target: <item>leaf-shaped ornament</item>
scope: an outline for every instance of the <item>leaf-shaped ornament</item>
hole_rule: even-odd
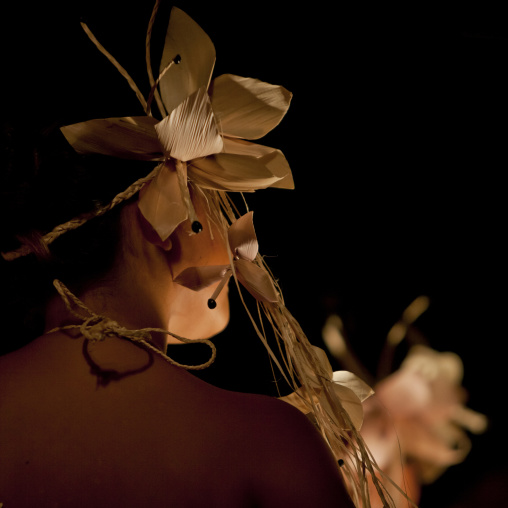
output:
[[[249,139],[260,139],[278,125],[288,110],[292,96],[290,92],[283,87],[269,84],[256,79],[226,74],[214,79],[211,88],[211,99],[213,108],[221,126],[221,130],[225,136]]]
[[[215,190],[221,190],[237,192],[251,192],[259,189],[263,189],[275,185],[280,179],[272,174],[259,159],[227,154],[218,154],[195,160],[190,163],[189,172],[193,182],[204,188]]]
[[[166,163],[154,180],[153,180],[141,190],[138,205],[141,212],[158,234],[163,241],[168,238],[180,223],[187,219],[188,215],[188,210],[183,202],[179,185],[176,171]]]
[[[188,97],[201,87],[208,88],[215,63],[215,48],[207,34],[200,28],[198,24],[180,9],[173,7],[171,13],[160,66],[160,72],[164,71],[171,62],[179,55],[180,63],[171,66],[163,76],[159,85],[161,96],[168,114]]]
[[[235,221],[229,229],[228,236],[229,244],[235,258],[242,259],[253,262],[258,252],[258,244],[253,222],[253,212],[248,212]]]
[[[271,174],[279,179],[269,186],[273,187],[289,189],[294,189],[294,184],[290,167],[284,155],[280,150],[270,147],[253,143],[241,139],[227,138],[223,138],[224,144],[224,155],[232,154],[243,155],[248,157],[257,159],[259,163],[263,164],[265,168],[269,170]]]
[[[356,375],[348,371],[335,371],[333,374],[332,379],[334,383],[348,388],[354,392],[361,402],[363,402],[370,397],[375,393],[373,389],[366,383]]]
[[[223,138],[224,146],[224,153],[220,153],[203,158],[194,160],[190,163],[189,173],[193,181],[202,187],[217,190],[226,190],[240,192],[249,192],[270,187],[293,189],[294,185],[290,168],[283,154],[279,150],[241,140]]]
[[[251,294],[255,298],[262,301],[274,303],[278,302],[278,295],[271,280],[266,271],[265,271],[253,263],[242,259],[234,260],[234,265],[236,270],[237,278]]]
[[[121,117],[117,118],[96,119],[70,125],[60,128],[63,134],[69,143],[78,153],[87,154],[100,154],[119,158],[143,160],[159,160],[163,159],[162,148],[155,131],[156,119],[149,117]]]
[[[363,422],[363,408],[362,403],[359,398],[352,389],[334,382],[333,387],[335,394],[339,399],[344,409],[348,414],[354,427],[359,431]],[[346,428],[345,424],[341,416],[336,414],[328,400],[325,393],[322,393],[319,398],[321,404],[331,418],[333,418],[339,426]]]

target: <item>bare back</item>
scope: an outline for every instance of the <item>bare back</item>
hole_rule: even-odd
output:
[[[321,439],[302,415],[288,405],[270,398],[225,391],[206,384],[182,369],[170,365],[160,358],[126,341],[112,337],[99,345],[83,349],[84,339],[71,339],[61,332],[38,339],[21,350],[0,358],[0,500],[6,508],[35,506],[88,507],[173,506],[184,507],[313,506],[350,506],[332,458]],[[103,376],[91,371],[91,365],[101,365]]]

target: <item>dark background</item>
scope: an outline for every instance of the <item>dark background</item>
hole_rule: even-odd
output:
[[[508,28],[500,22],[500,13],[479,11],[425,12],[416,8],[390,11],[359,6],[333,10],[316,1],[298,9],[293,2],[261,3],[182,2],[178,5],[196,20],[211,37],[218,53],[215,74],[232,73],[283,85],[295,94],[286,119],[260,143],[282,149],[292,168],[296,185],[295,191],[269,190],[250,196],[261,248],[283,289],[287,305],[301,323],[313,343],[321,344],[320,330],[329,311],[341,315],[353,348],[372,372],[389,328],[415,296],[428,295],[432,305],[416,324],[434,349],[459,353],[465,364],[464,385],[469,394],[468,406],[489,416],[491,428],[482,436],[473,436],[473,449],[465,463],[449,469],[436,483],[424,489],[420,507],[503,506],[508,478],[503,430],[504,309],[505,278],[501,240],[505,235],[503,174],[505,170]],[[127,84],[85,38],[77,22],[84,15],[93,31],[145,90],[144,35],[152,2],[128,2],[79,2],[63,8],[55,3],[14,9],[1,15],[4,69],[15,69],[3,77],[26,98],[13,104],[27,118],[59,108],[78,121],[95,117],[143,114]],[[266,357],[232,291],[232,322],[224,334],[215,340],[220,353],[216,363],[202,377],[230,389],[271,393],[274,387]]]

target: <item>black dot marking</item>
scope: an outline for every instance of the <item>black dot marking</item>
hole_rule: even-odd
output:
[[[343,459],[339,459],[338,462],[338,464],[341,468],[344,464],[344,460]]]
[[[208,307],[211,309],[215,309],[217,305],[216,301],[214,299],[210,298],[207,303],[208,303]]]
[[[192,231],[195,233],[200,233],[203,229],[203,228],[202,224],[198,221],[194,221],[192,224]]]
[[[180,54],[177,54],[173,60],[173,63],[178,65],[179,64],[180,64],[182,59]]]

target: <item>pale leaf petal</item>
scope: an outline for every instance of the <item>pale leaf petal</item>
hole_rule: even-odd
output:
[[[354,392],[361,402],[365,401],[368,398],[374,394],[374,390],[366,383],[356,375],[348,371],[335,371],[332,378],[334,383],[339,384],[346,387],[350,389]]]
[[[226,274],[230,269],[230,265],[221,265],[217,266],[210,266],[190,267],[181,272],[174,280],[175,283],[195,291],[199,291],[223,279]]]
[[[253,261],[258,253],[258,244],[253,222],[253,212],[249,212],[242,216],[232,224],[228,231],[228,236],[229,244],[234,256],[249,261]]]
[[[157,121],[150,117],[122,117],[118,118],[95,119],[70,125],[60,128],[70,145],[79,153],[86,154],[101,154],[126,159],[149,160],[162,160],[162,147],[158,139],[154,128]]]
[[[155,126],[156,131],[166,155],[182,161],[186,161],[220,152],[223,148],[222,138],[219,133],[206,89],[203,87],[187,98],[165,118]]]
[[[155,179],[142,189],[138,206],[143,216],[147,219],[163,241],[167,239],[180,223],[187,219],[188,215],[188,211],[183,202],[178,182],[178,178],[175,170],[165,166],[159,173]]]
[[[359,398],[354,392],[353,390],[339,384],[333,383],[333,389],[337,397],[339,398],[342,405],[349,416],[354,426],[358,430],[360,430],[363,422],[363,410],[362,403]],[[322,395],[320,398],[320,402],[330,415],[331,416],[335,416],[326,398]]]
[[[168,113],[201,87],[208,88],[215,61],[215,48],[207,34],[185,13],[174,6],[171,13],[160,66],[161,73],[178,54],[181,58],[181,63],[172,65],[164,75],[159,85],[162,98]]]
[[[224,147],[225,153],[216,154],[202,159],[193,160],[190,172],[194,181],[203,187],[216,190],[247,191],[252,191],[269,187],[292,189],[294,185],[290,168],[282,152],[276,149],[240,140],[235,140],[224,138]]]
[[[216,190],[222,190],[238,192],[250,192],[272,186],[280,179],[272,174],[259,159],[240,155],[218,154],[204,158],[193,160],[189,164],[189,175],[190,179],[201,187]]]
[[[252,295],[255,299],[267,302],[276,303],[278,299],[277,293],[270,278],[266,272],[256,265],[251,262],[239,259],[235,261],[234,264],[238,279]]]
[[[243,155],[255,158],[260,162],[264,164],[265,168],[269,170],[272,175],[280,178],[272,184],[271,187],[289,189],[294,189],[294,183],[291,170],[289,164],[281,151],[277,149],[266,146],[248,142],[244,140],[229,138],[224,138],[224,154],[234,154]]]
[[[221,125],[221,130],[224,135],[234,137],[249,139],[260,139],[278,125],[288,110],[292,94],[282,87],[269,84],[255,79],[226,74],[218,77],[213,81],[211,89],[212,105],[215,113]]]

